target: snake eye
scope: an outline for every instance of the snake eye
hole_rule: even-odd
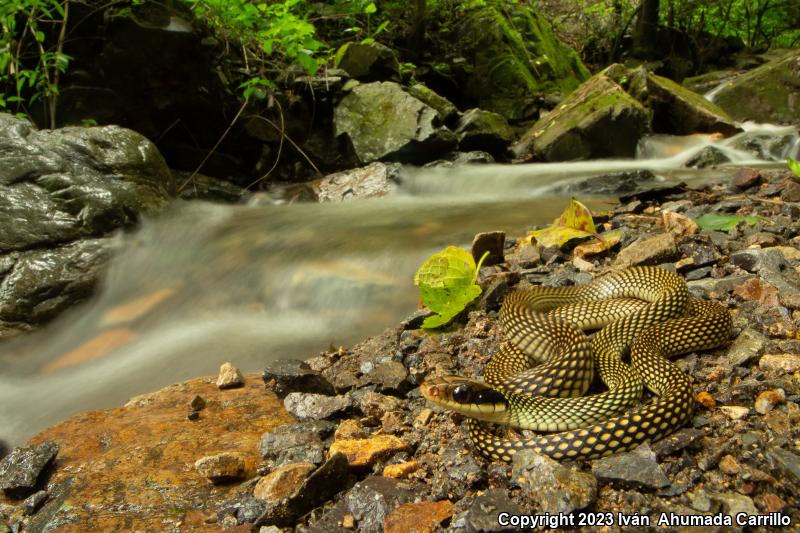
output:
[[[491,403],[495,404],[500,403],[506,403],[506,399],[502,394],[495,390],[488,389],[478,392],[474,401],[475,403],[482,404],[487,404]]]
[[[457,402],[462,403],[466,403],[470,401],[471,392],[468,385],[464,384],[458,386],[453,390],[452,395],[453,399]]]

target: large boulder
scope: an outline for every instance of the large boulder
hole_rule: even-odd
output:
[[[116,229],[134,224],[141,213],[156,213],[167,205],[175,188],[173,177],[155,146],[139,133],[115,126],[85,128],[75,127],[49,131],[38,131],[26,121],[7,114],[0,114],[0,229],[0,313],[0,330],[6,329],[9,321],[41,322],[88,295],[98,276],[106,256],[107,239],[93,239],[106,235]]]
[[[652,128],[654,132],[678,135],[686,135],[694,133],[711,133],[718,132],[728,136],[743,131],[726,112],[700,95],[668,79],[651,73],[642,67],[630,73],[629,93],[652,111]]]
[[[455,135],[442,125],[439,113],[433,108],[406,93],[399,84],[392,82],[378,82],[357,85],[342,100],[334,111],[335,136],[346,135],[352,146],[356,158],[363,164],[378,160],[412,163],[424,163],[453,148],[456,143]]]
[[[558,107],[535,123],[512,148],[517,158],[522,161],[540,160],[549,161],[561,161],[616,157],[633,157],[639,140],[649,129],[649,113],[640,103],[625,92],[622,87],[601,72],[589,80],[573,93]]]
[[[514,132],[502,115],[481,109],[475,108],[465,112],[458,122],[455,132],[458,138],[460,150],[465,152],[474,151],[485,151],[497,158],[503,158],[509,145],[514,139]]]
[[[471,105],[501,114],[511,121],[535,116],[543,95],[547,93],[569,94],[591,75],[576,53],[556,37],[548,20],[528,5],[507,5],[502,8],[487,6],[468,11],[451,33],[455,40],[452,44],[462,56],[453,62],[454,78],[465,77],[463,91]]]
[[[715,102],[738,120],[754,120],[758,122],[766,122],[784,124],[800,124],[800,61],[800,51],[795,51],[779,59],[768,63],[734,79],[716,94]]]
[[[352,77],[362,80],[373,80],[397,77],[399,69],[399,63],[392,50],[386,46],[377,42],[371,43],[353,43],[345,44],[338,49],[334,59],[335,66],[344,70]]]

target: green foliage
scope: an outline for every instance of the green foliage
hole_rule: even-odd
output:
[[[71,58],[62,51],[64,39],[64,28],[67,23],[68,2],[56,0],[7,0],[0,3],[0,72],[0,109],[14,111],[25,116],[36,102],[42,101],[46,107],[46,113],[53,128],[55,120],[55,105],[59,94],[58,77],[67,70]]]
[[[787,165],[790,170],[794,173],[796,180],[800,181],[800,162],[788,156],[787,161]]]
[[[429,258],[419,269],[414,277],[414,283],[419,287],[422,300],[425,305],[436,314],[427,317],[423,323],[423,328],[435,328],[445,325],[481,293],[481,289],[475,282],[479,268],[488,253],[484,254],[476,267],[472,254],[461,248],[451,246]]]
[[[758,217],[752,216],[718,214],[710,213],[697,218],[695,221],[701,229],[729,232],[735,228],[739,223],[743,222],[749,225],[752,225],[759,221]]]

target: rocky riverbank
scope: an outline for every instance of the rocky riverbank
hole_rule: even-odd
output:
[[[800,492],[800,232],[800,185],[788,171],[742,169],[724,183],[698,190],[676,187],[650,189],[624,197],[609,213],[596,213],[595,222],[624,233],[616,250],[575,258],[570,251],[532,247],[521,234],[505,238],[502,263],[481,269],[482,295],[454,327],[436,335],[419,329],[423,312],[357,346],[325,352],[304,362],[272,362],[261,376],[240,376],[230,368],[218,379],[197,379],[135,398],[122,408],[78,415],[35,436],[28,449],[15,450],[0,463],[0,531],[175,530],[275,531],[295,527],[308,531],[501,531],[499,513],[568,516],[585,531],[620,531],[625,519],[655,526],[666,516],[666,530],[683,531],[688,516],[707,516],[709,531],[726,531],[725,517],[749,516],[772,529],[800,522],[795,499]],[[489,463],[474,453],[459,416],[428,407],[416,388],[426,376],[441,374],[479,375],[501,340],[497,311],[506,293],[531,283],[558,286],[585,282],[600,273],[636,264],[658,265],[684,274],[694,295],[720,301],[734,316],[734,337],[726,348],[679,358],[676,363],[693,378],[698,408],[690,426],[662,441],[601,460],[559,464],[533,454],[519,454],[512,465]],[[734,214],[758,217],[727,231],[699,230],[694,220],[704,214]]]

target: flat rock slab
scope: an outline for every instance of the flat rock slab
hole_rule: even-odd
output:
[[[196,379],[167,387],[157,392],[136,397],[123,407],[80,414],[48,429],[31,440],[32,447],[51,441],[59,446],[57,468],[47,482],[50,497],[29,525],[31,531],[57,527],[64,532],[107,531],[163,531],[181,528],[193,531],[219,531],[220,527],[216,522],[217,512],[233,495],[239,485],[214,485],[194,469],[194,462],[201,458],[222,453],[235,454],[243,460],[245,478],[254,477],[260,460],[259,441],[262,434],[292,420],[276,397],[264,388],[257,374],[247,375],[247,387],[219,391],[213,377]],[[188,402],[198,394],[207,401],[198,421],[190,421]],[[0,495],[0,505],[11,501]]]

